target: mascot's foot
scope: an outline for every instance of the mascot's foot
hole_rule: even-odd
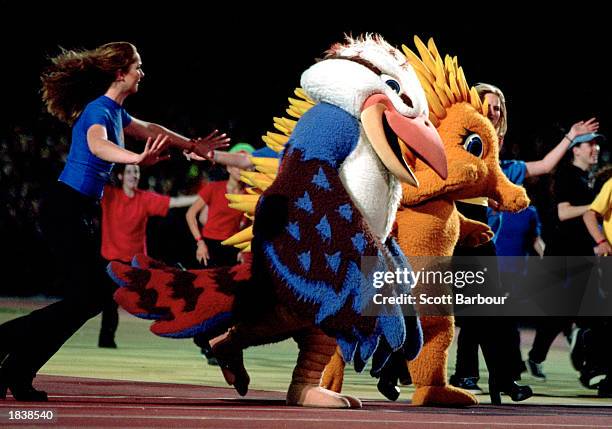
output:
[[[478,401],[475,396],[468,392],[450,385],[445,385],[441,386],[421,386],[417,387],[412,397],[412,406],[439,406],[460,407],[477,405]]]
[[[241,396],[245,396],[248,391],[248,387],[250,382],[250,378],[244,366],[242,350],[235,350],[228,341],[227,333],[210,341],[213,355],[215,356],[223,374],[224,378],[229,385],[232,385]]]
[[[359,399],[348,395],[342,395],[312,384],[306,384],[292,383],[288,390],[286,404],[307,407],[330,408],[361,408],[362,404]]]
[[[242,355],[240,358],[230,362],[221,360],[217,357],[217,363],[221,368],[224,378],[229,385],[232,385],[240,396],[245,396],[248,391],[248,387],[250,382],[250,378],[242,363]]]
[[[381,377],[377,383],[377,387],[380,393],[388,399],[388,400],[395,401],[399,398],[400,393],[400,389],[393,381]]]

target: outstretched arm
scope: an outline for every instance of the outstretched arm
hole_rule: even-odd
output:
[[[221,134],[216,130],[204,138],[195,140],[191,140],[184,136],[155,123],[147,122],[133,117],[132,120],[128,126],[124,128],[125,132],[132,137],[139,139],[143,139],[159,135],[167,136],[169,145],[182,149],[189,152],[194,152],[204,158],[211,159],[214,149],[228,146],[229,139],[225,133]]]
[[[190,195],[188,196],[183,196],[171,197],[170,199],[169,208],[175,208],[191,206],[197,199],[199,195]]]
[[[236,167],[244,170],[248,170],[254,167],[253,163],[251,162],[250,158],[247,154],[238,152],[239,153],[231,153],[223,151],[213,150],[209,159],[214,162],[225,166]],[[208,159],[197,155],[193,153],[186,153],[187,157],[192,160],[199,161],[204,161]]]
[[[167,137],[160,135],[152,137],[148,137],[143,152],[139,154],[123,148],[114,143],[108,139],[107,131],[105,127],[99,124],[95,124],[90,127],[87,132],[87,141],[89,149],[95,156],[103,160],[110,162],[126,164],[151,165],[157,162],[168,158],[168,156],[163,156],[162,152],[166,149]]]
[[[537,176],[550,173],[563,157],[573,139],[581,135],[597,131],[599,127],[599,124],[595,118],[592,118],[587,121],[581,121],[574,124],[570,130],[556,146],[543,158],[541,160],[526,162],[526,177]]]

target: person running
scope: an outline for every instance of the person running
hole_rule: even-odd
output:
[[[41,225],[45,236],[57,260],[56,265],[62,270],[65,295],[62,300],[0,325],[0,397],[5,398],[8,389],[17,401],[48,401],[47,393],[34,389],[32,382],[39,370],[86,321],[99,314],[111,291],[101,262],[99,224],[99,203],[114,163],[150,165],[168,158],[164,151],[169,143],[204,155],[218,147],[226,145],[228,140],[224,135],[213,134],[196,142],[157,124],[146,122],[129,115],[123,106],[127,97],[138,92],[140,82],[144,75],[141,58],[135,46],[127,42],[113,42],[88,50],[77,51],[65,50],[52,60],[52,65],[42,74],[42,96],[48,111],[62,121],[72,126],[71,145],[65,166],[49,197],[41,209]],[[124,134],[146,142],[143,152],[137,153],[124,148]]]

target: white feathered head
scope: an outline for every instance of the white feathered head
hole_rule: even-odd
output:
[[[327,52],[324,59],[310,67],[302,74],[301,85],[308,96],[316,102],[328,103],[339,107],[360,120],[366,135],[381,160],[394,175],[406,182],[418,185],[410,166],[417,155],[442,177],[446,177],[447,165],[441,140],[435,128],[428,119],[428,105],[424,92],[412,67],[401,52],[390,45],[380,35],[367,35],[356,39],[347,36],[345,43],[334,44]]]

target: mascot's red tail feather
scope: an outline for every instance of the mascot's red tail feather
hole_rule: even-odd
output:
[[[213,337],[225,331],[233,321],[233,310],[236,290],[251,279],[251,265],[250,260],[236,266],[184,271],[164,264],[145,255],[139,254],[134,257],[131,265],[113,261],[108,265],[107,272],[119,287],[114,296],[116,302],[128,312],[140,318],[155,320],[150,330],[157,335],[166,337],[181,338],[191,337],[200,333]]]

